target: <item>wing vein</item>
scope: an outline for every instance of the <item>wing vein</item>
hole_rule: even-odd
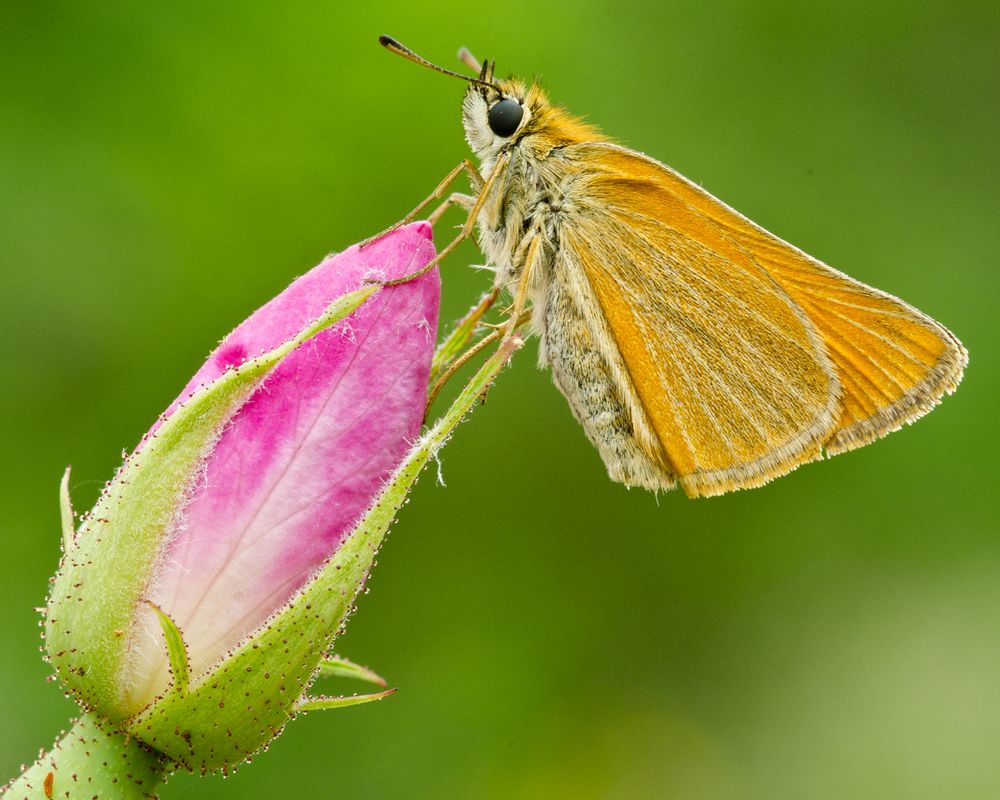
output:
[[[811,356],[809,349],[795,338],[790,336],[753,308],[718,283],[713,283],[704,276],[693,270],[684,274],[693,276],[702,284],[708,287],[711,292],[722,296],[729,300],[791,344]],[[675,233],[681,235],[676,229],[650,217],[633,212],[623,212],[628,215],[654,222]],[[644,234],[634,229],[627,229],[641,240],[656,253],[660,252],[655,243],[650,241]],[[713,312],[712,308],[706,304],[700,295],[694,293],[693,297],[699,301],[708,312]],[[773,292],[777,287],[772,283],[767,285]]]

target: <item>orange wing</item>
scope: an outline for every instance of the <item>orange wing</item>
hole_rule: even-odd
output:
[[[958,340],[942,326],[901,301],[843,275],[770,234],[662,164],[613,144],[589,143],[567,148],[565,155],[587,169],[566,196],[579,213],[580,225],[560,230],[560,254],[566,269],[582,271],[593,290],[663,453],[648,453],[654,461],[666,460],[688,494],[715,494],[762,484],[827,451],[833,454],[861,446],[924,414],[957,385],[968,357]]]

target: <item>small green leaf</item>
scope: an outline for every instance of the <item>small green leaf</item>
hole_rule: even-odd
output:
[[[168,658],[172,675],[174,680],[174,690],[183,693],[187,691],[190,673],[188,663],[187,650],[180,631],[172,619],[161,608],[151,601],[145,600],[146,604],[156,613],[162,629],[167,648]]]
[[[381,700],[396,692],[395,687],[378,693],[362,695],[342,696],[318,696],[314,697],[306,696],[300,699],[293,707],[294,712],[304,712],[318,710],[337,709]]]
[[[381,676],[369,669],[342,657],[333,656],[320,663],[318,677],[342,677],[366,681],[383,687],[387,687],[387,681]]]
[[[69,551],[73,544],[75,535],[74,515],[69,490],[71,467],[67,465],[60,483],[60,505],[62,532],[63,548],[64,553]]]

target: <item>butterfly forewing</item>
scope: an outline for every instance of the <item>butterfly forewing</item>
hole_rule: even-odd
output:
[[[651,176],[659,176],[673,195],[714,225],[766,270],[805,313],[821,335],[841,385],[841,411],[835,434],[826,445],[828,452],[835,453],[861,446],[928,412],[944,393],[954,391],[968,358],[957,337],[934,320],[899,299],[861,283],[815,259],[758,226],[672,170],[652,160],[630,154],[652,168]]]

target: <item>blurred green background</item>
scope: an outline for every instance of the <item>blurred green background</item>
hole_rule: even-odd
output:
[[[460,128],[461,86],[382,52],[375,37],[385,31],[448,67],[459,44],[497,60],[500,71],[540,76],[553,97],[631,146],[659,157],[776,233],[862,280],[899,295],[953,328],[972,354],[960,391],[917,425],[861,451],[807,467],[763,489],[710,500],[651,495],[613,485],[529,346],[443,453],[444,489],[427,474],[383,551],[380,563],[339,650],[387,675],[402,690],[388,702],[300,719],[250,767],[227,780],[174,776],[164,798],[295,796],[362,798],[995,798],[1000,796],[1000,487],[998,479],[998,330],[1000,18],[996,2],[749,2],[474,4],[11,2],[0,3],[0,276],[2,363],[0,782],[47,745],[73,712],[40,660],[37,613],[58,556],[57,479],[71,461],[76,507],[87,509],[120,460],[226,330],[323,256],[379,230],[409,210],[467,151]],[[445,321],[462,313],[489,281],[470,246],[445,267]]]

